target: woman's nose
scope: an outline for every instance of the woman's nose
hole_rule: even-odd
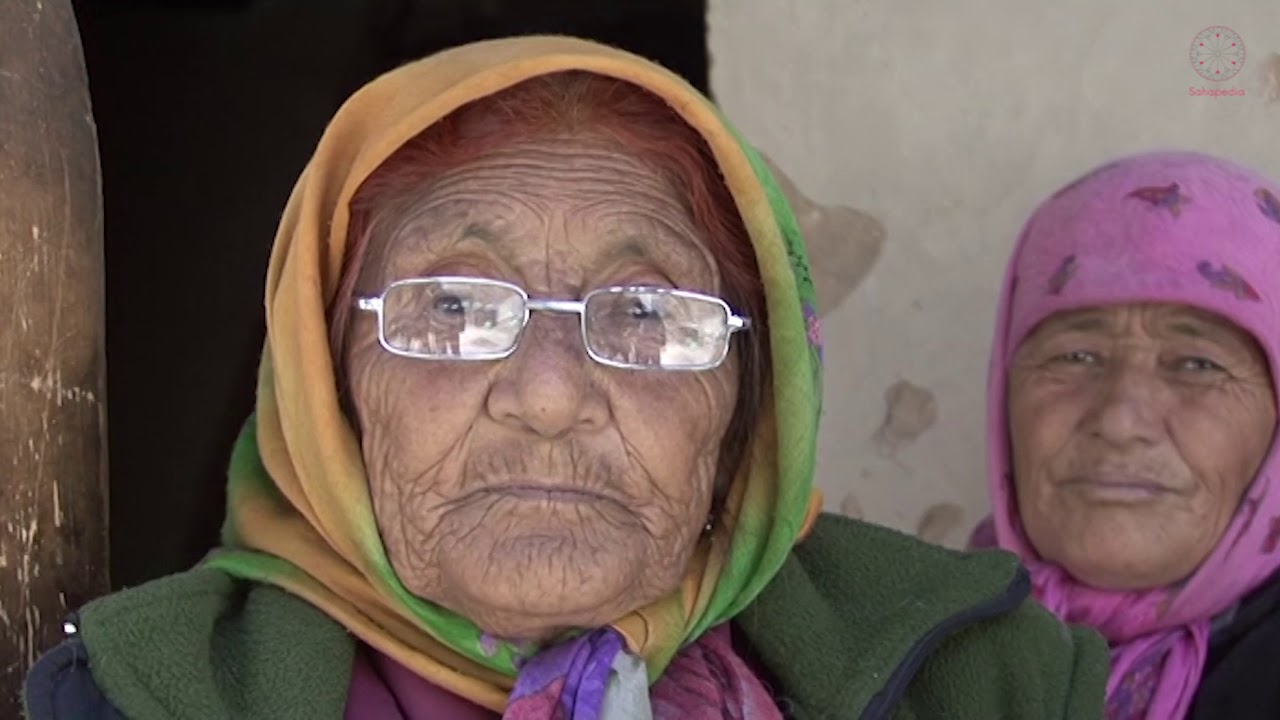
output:
[[[487,404],[489,414],[500,423],[530,431],[547,438],[559,437],[576,430],[589,432],[607,426],[610,411],[608,399],[598,382],[598,372],[583,345],[578,318],[535,313],[522,334],[518,348],[512,356],[503,361],[504,367],[491,387]]]
[[[1099,437],[1114,445],[1158,442],[1163,436],[1170,392],[1157,368],[1134,367],[1131,363],[1109,368],[1097,393],[1093,410],[1089,417],[1090,430]]]

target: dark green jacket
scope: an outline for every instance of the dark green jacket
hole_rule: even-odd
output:
[[[1012,556],[998,551],[967,555],[931,546],[884,528],[824,515],[760,598],[735,620],[738,632],[791,717],[801,720],[852,718],[1015,720],[1101,719],[1108,658],[1104,642],[1087,630],[1064,627],[1029,599],[1029,578]],[[354,640],[342,628],[302,600],[274,588],[234,580],[217,570],[197,569],[94,601],[78,614],[78,632],[39,662],[28,678],[26,701],[30,720],[80,719],[87,708],[104,718],[231,720],[296,718],[341,720],[354,659]]]

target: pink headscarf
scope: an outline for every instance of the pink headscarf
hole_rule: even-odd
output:
[[[1066,622],[1091,626],[1107,638],[1112,649],[1112,667],[1107,691],[1109,719],[1181,720],[1188,713],[1206,661],[1211,619],[1234,605],[1280,567],[1280,499],[1276,442],[1215,549],[1195,572],[1178,586],[1126,592],[1104,591],[1081,584],[1063,570],[1040,560],[1021,529],[1011,483],[1006,410],[1006,379],[1011,356],[1035,325],[1056,312],[1090,306],[1136,302],[1172,302],[1219,313],[1253,335],[1266,353],[1272,378],[1280,382],[1280,187],[1237,165],[1197,153],[1167,152],[1133,156],[1099,167],[1044,201],[1025,226],[1006,271],[989,370],[988,443],[989,486],[993,502],[992,524],[975,535],[994,532],[994,543],[1019,555],[1030,570],[1037,598]]]

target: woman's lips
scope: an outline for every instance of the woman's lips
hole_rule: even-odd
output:
[[[497,483],[487,487],[479,492],[488,495],[501,495],[521,501],[560,503],[584,503],[617,502],[610,494],[592,489],[566,483],[546,481],[516,481]]]
[[[511,485],[493,489],[493,491],[524,500],[571,503],[596,502],[606,499],[600,494],[576,488],[532,485]]]
[[[1122,475],[1092,475],[1070,478],[1063,486],[1096,501],[1119,503],[1138,503],[1149,502],[1172,492],[1172,489],[1159,482],[1142,477]]]

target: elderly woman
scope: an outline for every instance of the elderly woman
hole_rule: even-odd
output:
[[[1280,655],[1280,492],[1274,448],[1277,425],[1276,365],[1280,356],[1280,188],[1246,169],[1199,153],[1152,153],[1107,164],[1060,190],[1038,208],[1026,226],[1009,265],[997,325],[991,368],[989,456],[995,542],[1018,553],[1030,567],[1037,597],[1062,619],[1095,627],[1109,640],[1113,663],[1108,688],[1108,719],[1280,718],[1280,686],[1274,678]]]
[[[286,207],[267,278],[268,335],[255,414],[233,452],[224,545],[197,569],[99,600],[67,621],[71,637],[39,662],[29,677],[26,701],[31,718],[578,718],[1095,718],[1102,708],[1106,648],[1092,632],[1069,631],[1029,599],[1028,577],[1008,552],[962,557],[871,526],[817,514],[811,488],[820,387],[812,290],[793,216],[758,155],[741,143],[707,101],[669,72],[628,54],[570,38],[523,38],[465,46],[398,69],[357,92],[333,120]]]

